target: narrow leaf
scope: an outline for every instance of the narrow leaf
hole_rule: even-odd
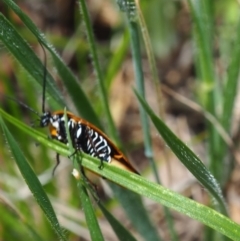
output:
[[[46,41],[44,34],[40,32],[40,31],[28,16],[18,7],[16,3],[11,0],[3,0],[18,16],[28,28],[44,46],[48,49],[52,56],[59,74],[67,89],[68,93],[75,105],[78,111],[82,116],[90,121],[94,124],[99,127],[101,126],[99,119],[94,111],[90,102],[87,98],[85,94],[78,83],[78,82],[73,74],[65,64],[51,44]],[[66,105],[60,104],[64,107]],[[59,102],[62,103],[64,102]]]
[[[51,204],[38,179],[30,166],[24,156],[16,142],[4,123],[1,117],[0,118],[0,123],[11,151],[16,162],[28,186],[39,205],[45,214],[55,232],[56,232],[60,239],[65,240],[66,240],[66,238],[62,229],[58,221],[55,213]]]
[[[41,62],[34,52],[22,37],[18,33],[14,27],[5,17],[1,12],[0,15],[0,39],[12,54],[26,70],[41,86],[43,81],[44,75],[44,70],[45,66]],[[57,90],[54,80],[47,70],[47,77],[46,75],[48,85],[47,86],[47,90],[51,95],[59,104],[64,105],[64,100],[60,94]]]
[[[120,241],[136,241],[136,240],[131,234],[116,218],[100,203],[98,203],[99,206],[104,215],[105,216],[112,227]]]
[[[83,153],[81,153],[81,157],[82,165],[88,169],[118,184],[143,196],[145,196],[159,203],[182,213],[208,226],[234,240],[239,241],[240,237],[240,226],[231,220],[214,210],[196,202],[156,184],[149,181],[140,176],[115,167],[110,164],[105,163],[103,169],[98,168],[99,164],[99,160]],[[58,142],[54,142],[47,139],[39,138],[39,142],[46,146],[47,146],[63,155],[69,155],[69,152],[65,146]],[[1,114],[4,118],[8,118],[7,114],[0,109]],[[24,131],[28,130],[26,125],[22,123],[22,130]],[[18,126],[17,119],[11,123]]]
[[[220,208],[223,213],[227,214],[225,203],[224,198],[223,200],[222,192],[216,180],[206,167],[196,155],[179,139],[177,137],[162,121],[162,120],[157,117],[143,98],[135,91],[135,93],[139,101],[146,111],[160,134],[167,144],[172,150],[179,159],[187,168],[199,181],[211,194],[218,202]]]
[[[82,177],[82,181],[79,175],[74,175],[76,179],[80,197],[82,209],[83,209],[88,227],[92,240],[100,240],[98,241],[104,240],[103,237],[101,230],[97,221],[97,218],[92,204],[85,186],[88,186],[87,182],[85,185],[85,177]],[[67,133],[68,145],[70,152],[70,153],[74,153],[76,151],[73,146],[73,145],[69,131],[67,113],[65,107],[64,114],[65,124],[65,128]],[[74,164],[74,168],[79,172],[81,168],[81,163],[77,155],[73,155],[72,158],[74,159],[73,164]],[[90,188],[92,188],[91,185]]]

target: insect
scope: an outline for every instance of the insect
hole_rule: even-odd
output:
[[[100,162],[99,168],[102,168],[104,162],[110,163],[122,169],[130,171],[134,173],[139,174],[138,172],[131,164],[125,156],[107,136],[102,131],[92,124],[85,120],[67,111],[67,124],[73,146],[76,152],[81,151],[94,157],[98,158]],[[43,89],[42,98],[42,113],[41,115],[37,112],[20,101],[16,101],[26,108],[38,115],[40,120],[39,127],[49,127],[50,134],[52,138],[66,144],[68,143],[67,134],[65,127],[65,122],[64,111],[60,110],[52,112],[45,110],[46,81],[46,67],[44,67]],[[57,163],[53,170],[53,174],[60,162],[59,154],[57,152]],[[46,54],[44,49],[42,45],[44,51],[45,61],[44,59],[46,65]]]
[[[67,112],[67,125],[69,129],[71,140],[76,151],[81,151],[99,159],[100,163],[99,168],[102,168],[104,162],[112,163],[114,165],[132,172],[139,174],[135,168],[131,164],[125,156],[105,134],[95,126],[83,119],[74,115],[73,113]],[[68,143],[66,130],[65,125],[64,111],[60,111],[50,112],[43,112],[40,121],[40,127],[49,127],[51,137],[57,140],[66,144]],[[57,166],[59,163],[59,156],[57,153]]]

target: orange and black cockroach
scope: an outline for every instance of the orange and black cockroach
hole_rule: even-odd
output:
[[[108,137],[107,135],[103,133],[100,129],[95,126],[82,118],[78,117],[68,111],[66,114],[67,118],[67,125],[69,129],[69,132],[73,146],[76,152],[81,151],[91,156],[99,159],[100,163],[99,168],[103,168],[103,163],[105,162],[134,173],[139,174],[137,170],[134,168],[126,157]],[[65,144],[68,144],[67,134],[65,126],[65,120],[64,111],[60,110],[52,112],[45,110],[46,83],[46,66],[44,69],[43,87],[42,100],[42,114],[40,115],[33,109],[20,102],[19,103],[33,112],[39,116],[40,122],[39,126],[43,128],[44,127],[49,127],[50,134],[52,138],[57,140]],[[59,158],[59,154],[57,154],[57,163],[53,171],[53,173],[60,162]],[[46,63],[46,54],[44,48],[43,48],[45,59],[45,65]]]
[[[66,114],[67,118],[67,125],[69,129],[69,132],[73,146],[76,151],[81,151],[94,157],[99,158],[100,162],[99,168],[101,168],[104,162],[107,162],[113,165],[126,170],[139,174],[136,170],[131,164],[125,156],[107,136],[100,130],[97,127],[83,119],[74,115],[68,111]],[[65,122],[64,111],[60,110],[61,111],[49,112],[43,112],[40,121],[40,127],[49,127],[51,137],[57,140],[66,144],[68,143],[67,134],[65,127]],[[59,160],[57,155],[57,164],[58,166]]]

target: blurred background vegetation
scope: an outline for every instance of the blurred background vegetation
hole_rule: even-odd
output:
[[[158,78],[161,85],[161,103],[157,103],[156,90],[152,78],[146,51],[142,41],[142,60],[145,82],[146,98],[152,109],[158,113],[159,106],[163,109],[164,121],[177,136],[192,149],[211,170],[221,184],[228,206],[231,219],[240,223],[239,188],[240,179],[239,156],[237,151],[240,135],[239,121],[240,115],[237,94],[234,103],[234,107],[228,135],[235,145],[226,144],[217,168],[225,171],[220,174],[216,173],[208,152],[209,132],[205,110],[209,111],[206,104],[206,93],[209,87],[201,79],[201,68],[197,64],[199,60],[194,53],[198,51],[193,33],[193,20],[188,1],[142,0],[140,4],[149,34],[156,63]],[[132,91],[134,84],[134,75],[128,29],[126,20],[116,1],[106,0],[87,0],[87,4],[93,26],[98,54],[105,81],[111,113],[125,149],[131,161],[145,178],[155,181],[148,161],[144,154],[144,143],[137,100]],[[74,73],[100,119],[102,125],[106,126],[106,121],[94,71],[85,29],[77,2],[72,0],[67,1],[63,0],[39,1],[22,0],[16,2],[46,36],[47,40],[53,45],[66,64]],[[60,223],[67,230],[68,240],[90,240],[89,234],[79,200],[74,179],[71,175],[72,165],[67,158],[62,158],[61,164],[53,178],[51,173],[55,163],[55,153],[42,146],[37,146],[33,140],[12,126],[9,126],[17,139],[25,155],[44,186],[57,213]],[[12,159],[4,139],[1,136],[0,141],[0,240],[26,240],[27,231],[22,223],[24,219],[37,225],[39,234],[43,234],[44,240],[57,240],[56,236],[31,194]],[[239,1],[229,0],[219,0],[209,3],[213,24],[206,27],[212,30],[211,36],[213,63],[217,81],[212,88],[217,89],[224,89],[217,94],[214,107],[216,121],[222,110],[222,101],[229,65],[233,56],[233,49],[239,18]],[[37,117],[2,95],[12,96],[41,112],[41,100],[42,90],[0,42],[0,94],[1,108],[30,125]],[[155,129],[151,126],[151,136],[154,156],[163,185],[175,191],[206,205],[210,204],[211,200],[204,189],[172,153],[161,139]],[[172,211],[174,224],[179,240],[189,241],[212,240],[206,238],[208,231],[199,223],[181,214]],[[118,220],[134,233],[138,240],[144,239],[136,232],[104,181],[91,177],[97,182],[101,199]],[[4,3],[0,1],[0,10],[15,27],[39,57],[43,60],[43,52],[37,40],[23,24],[16,14],[7,7]],[[163,240],[171,240],[162,207],[149,200],[143,200],[154,224]],[[57,85],[72,112],[76,113],[76,109],[69,98],[66,89],[60,79],[49,55],[46,66],[54,77]],[[106,240],[118,240],[100,212],[99,211],[99,222]],[[48,103],[48,107],[55,108],[54,104]]]

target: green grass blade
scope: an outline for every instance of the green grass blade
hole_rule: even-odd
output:
[[[96,215],[87,191],[86,187],[92,188],[91,184],[87,184],[88,180],[84,180],[87,178],[83,177],[82,176],[82,181],[79,176],[80,175],[74,175],[76,179],[79,192],[80,199],[81,201],[81,205],[85,215],[86,220],[90,233],[92,240],[97,240],[101,241],[104,240],[102,233],[98,224]],[[72,143],[71,137],[69,132],[67,115],[66,108],[65,108],[64,112],[65,124],[65,128],[67,133],[68,145],[71,154],[75,152],[75,150]],[[73,165],[75,169],[78,173],[81,172],[81,163],[77,155],[73,155],[72,158],[74,159],[73,161]]]
[[[101,171],[98,167],[98,161],[91,157],[86,158],[88,159],[82,158],[82,164],[89,169],[124,187],[137,193],[141,195],[149,198],[163,205],[173,209],[182,213],[194,219],[199,221],[204,224],[225,235],[233,240],[239,241],[240,237],[240,225],[239,225],[225,216],[212,209],[176,193],[155,183],[153,183],[136,174],[130,173],[113,166],[105,164],[103,169]]]
[[[102,72],[98,58],[96,44],[94,40],[94,36],[89,14],[86,4],[85,0],[79,0],[79,5],[81,8],[82,17],[86,27],[86,33],[88,38],[92,60],[98,83],[100,95],[101,95],[102,102],[107,120],[108,124],[107,127],[107,131],[113,140],[120,146],[120,143],[117,131],[113,121],[108,103],[108,97],[105,88],[103,73]]]
[[[55,52],[51,51],[52,56],[54,60],[56,67],[68,91],[69,96],[71,97],[74,104],[81,116],[89,121],[98,127],[101,128],[101,123],[91,104],[83,90],[81,88],[76,79],[72,73],[66,66],[62,61],[58,55],[54,54]]]
[[[227,81],[224,88],[224,95],[223,93],[224,103],[222,115],[222,124],[225,129],[225,130],[229,131],[231,123],[234,104],[238,88],[238,80],[239,74],[240,68],[239,70],[240,62],[240,48],[239,44],[240,40],[240,19],[236,31],[237,35],[234,44],[234,45],[231,56],[231,61],[228,70]]]
[[[141,199],[139,196],[134,193],[110,183],[110,186],[114,193],[116,197],[122,205],[127,215],[141,235],[147,240],[157,240],[157,233],[150,221]],[[102,237],[102,234],[99,228],[96,217],[93,211],[93,208],[89,199],[86,189],[83,185],[78,178],[76,178],[78,182],[78,187],[80,194],[81,201],[91,235],[93,241],[98,237]],[[65,127],[67,131],[68,140],[70,153],[74,153],[74,149],[72,145],[71,138],[68,129],[66,113],[65,114]],[[106,218],[111,219],[108,221],[113,221],[113,223],[109,223],[118,231],[121,229],[122,232],[123,227],[116,223],[118,222],[112,218],[108,215]],[[78,156],[74,156],[74,166],[77,171],[81,165],[80,161],[78,160]],[[126,230],[124,233],[118,234],[123,238],[122,234],[126,235],[124,238],[128,237]],[[90,186],[86,183],[85,183],[91,190],[93,186]],[[92,192],[96,192],[93,189]],[[104,215],[107,211],[105,210]],[[131,235],[129,238],[131,239]],[[144,220],[144,222],[141,221]]]
[[[135,3],[133,0],[127,0],[126,2],[124,1],[119,1],[117,2],[122,11],[126,13],[126,16],[128,24],[130,35],[131,48],[133,59],[134,70],[135,76],[135,81],[137,88],[138,92],[143,96],[145,96],[144,79],[143,70],[141,60],[141,54],[140,39],[139,28],[137,20],[137,15]],[[146,113],[145,114],[144,110],[141,105],[139,106],[140,112],[140,116],[143,130],[145,154],[147,158],[152,158],[153,156],[151,145],[151,140],[150,136],[149,125]]]
[[[214,64],[212,48],[212,33],[210,33],[212,30],[211,14],[211,1],[199,1],[189,0],[190,10],[191,15],[193,19],[194,25],[194,35],[195,45],[196,67],[198,68],[199,78],[201,85],[204,89],[199,93],[201,96],[202,102],[207,111],[217,117],[217,109],[218,97],[222,95],[219,90],[217,79],[215,76],[214,68]],[[223,173],[224,169],[222,168],[223,162],[223,157],[219,151],[222,147],[220,141],[221,139],[214,125],[209,122],[207,122],[209,142],[209,168],[217,180],[222,184]]]
[[[4,229],[4,233],[1,232],[2,238],[4,238],[4,240],[11,240],[11,232],[15,232],[15,236],[18,236],[18,240],[29,240],[42,241],[46,240],[39,236],[39,234],[27,223],[28,221],[23,219],[8,206],[2,205],[2,203],[1,202],[0,208],[2,227]]]
[[[100,241],[104,240],[103,236],[98,223],[97,218],[95,213],[90,199],[86,188],[84,185],[79,185],[78,183],[78,187],[80,195],[81,202],[83,209],[90,233],[92,240],[98,240]]]
[[[8,49],[10,52],[19,62],[40,85],[42,85],[43,79],[44,68],[45,68],[39,59],[30,47],[22,37],[18,33],[12,24],[6,19],[2,13],[0,13],[0,28],[1,30],[0,39]],[[47,86],[47,90],[51,95],[59,104],[64,105],[64,101],[55,86],[55,83],[51,75],[47,71],[47,82],[49,83]]]
[[[236,37],[232,51],[233,52],[229,55],[231,56],[231,61],[228,68],[227,77],[223,92],[223,108],[221,118],[221,123],[224,129],[229,133],[231,133],[231,127],[233,115],[233,110],[234,108],[238,90],[239,83],[239,77],[240,55],[240,49],[239,45],[240,39],[240,21],[239,19],[236,31]],[[227,149],[228,151],[228,146],[226,145],[222,139],[221,139],[219,151],[218,155],[224,157],[226,154]],[[223,183],[226,183],[229,177],[229,169],[232,168],[232,165],[229,165],[229,168],[224,171],[222,177]],[[218,164],[221,168],[221,163],[217,163]]]
[[[135,228],[145,240],[161,240],[155,227],[152,223],[148,215],[148,212],[144,206],[141,197],[135,193],[132,192],[114,184],[110,184],[110,186],[113,191],[115,197],[121,204],[124,209],[127,216],[130,221]]]
[[[115,233],[120,241],[137,241],[125,227],[120,223],[119,222],[104,206],[100,203],[98,205],[99,207],[110,224],[115,232]]]
[[[226,208],[225,206],[225,202],[223,198],[222,193],[217,181],[197,156],[179,139],[175,135],[154,113],[143,98],[135,91],[136,96],[137,95],[138,99],[145,110],[148,114],[158,131],[167,144],[172,150],[179,159],[188,169],[211,194],[217,201],[219,205],[221,212],[227,214]]]
[[[41,143],[44,142],[43,139],[46,139],[46,135],[38,131],[31,127],[20,121],[14,117],[5,112],[4,110],[0,108],[0,116],[7,120],[7,121],[15,126],[20,130],[25,132],[28,135],[34,139],[35,139]]]
[[[138,23],[141,30],[141,33],[145,47],[145,49],[148,59],[151,71],[152,79],[154,83],[155,87],[156,98],[158,105],[159,113],[162,118],[164,118],[164,114],[163,105],[160,103],[163,103],[161,94],[160,81],[159,81],[155,59],[152,49],[151,43],[147,27],[141,9],[140,4],[136,1],[136,5],[138,16]],[[174,224],[173,219],[169,210],[167,207],[163,207],[164,212],[168,226],[168,227],[172,241],[176,241],[179,240],[177,236],[177,233],[174,227]],[[152,155],[149,159],[154,176],[158,184],[161,184],[161,182],[157,168],[157,166],[154,160]],[[147,130],[146,142],[147,144],[145,148],[151,152],[153,151],[150,149],[151,145],[151,140],[150,132],[151,131]],[[163,6],[164,5],[164,1],[159,1],[159,6]],[[166,18],[164,22],[160,23],[160,24],[165,25],[166,22],[168,22]],[[159,16],[163,18],[164,19],[163,14],[162,16],[163,11],[162,10]],[[168,33],[168,31],[165,32]],[[159,24],[158,27],[159,29]],[[161,38],[164,36],[160,37]]]
[[[189,0],[190,7],[195,26],[194,30],[196,45],[196,56],[197,56],[200,69],[201,79],[200,79],[203,83],[204,87],[206,96],[202,98],[209,112],[213,114],[215,113],[213,109],[209,109],[208,105],[210,105],[211,99],[209,99],[209,93],[213,92],[214,86],[214,79],[215,81],[213,61],[211,48],[211,44],[212,40],[210,36],[209,29],[210,29],[209,25],[208,16],[209,11],[207,5],[206,7],[205,1],[195,1]]]
[[[198,203],[190,199],[184,197],[157,184],[151,182],[145,179],[140,176],[133,174],[117,168],[110,165],[105,165],[103,170],[99,170],[97,165],[97,161],[94,161],[91,157],[87,163],[85,159],[83,159],[83,166],[87,165],[89,169],[93,170],[95,172],[100,174],[126,188],[138,193],[139,194],[147,197],[168,207],[176,210],[188,216],[201,222],[232,239],[238,241],[240,238],[240,226],[225,216],[219,213],[212,209]],[[91,158],[94,162],[89,162]]]
[[[67,89],[68,93],[75,105],[78,111],[81,115],[92,123],[99,127],[101,126],[100,122],[90,103],[85,94],[78,83],[74,75],[64,63],[60,57],[56,52],[52,45],[47,42],[43,33],[39,30],[28,16],[18,7],[16,3],[11,0],[3,0],[18,16],[28,28],[44,46],[48,49],[52,56],[59,74]],[[65,108],[64,102],[60,102],[61,106]],[[41,77],[43,73],[43,67],[42,67]],[[43,77],[40,82],[42,83]],[[46,81],[49,83],[49,80]],[[50,83],[52,84],[52,80]],[[39,66],[41,65],[36,65]]]
[[[119,45],[116,50],[114,50],[113,56],[110,62],[106,72],[105,83],[107,90],[109,90],[114,77],[119,70],[121,65],[123,62],[129,48],[129,33],[126,31],[125,31],[122,39],[120,44]]]
[[[130,35],[131,42],[131,46],[133,58],[135,76],[135,80],[138,92],[144,97],[145,96],[144,79],[142,65],[141,60],[141,56],[140,39],[138,25],[137,23],[133,21],[129,21]],[[149,127],[148,119],[146,114],[144,110],[141,105],[139,107],[140,111],[140,115],[142,127],[143,130],[145,154],[147,158],[153,158],[152,146]]]
[[[99,160],[82,153],[81,154],[82,165],[92,171],[118,184],[143,196],[145,196],[159,203],[182,213],[208,226],[234,240],[239,241],[240,237],[240,226],[231,220],[214,210],[182,196],[159,185],[151,182],[138,175],[126,171],[113,166],[110,164],[105,163],[103,169],[99,169]],[[30,133],[38,142],[65,156],[69,155],[69,152],[66,146],[58,142],[50,140],[46,138],[45,139],[41,137],[42,134],[37,131],[35,135]],[[28,134],[28,131],[33,129],[22,123],[13,117],[9,118],[9,115],[0,109],[0,113],[4,118],[20,128]],[[40,137],[36,136],[40,134]]]
[[[237,95],[239,82],[239,77],[240,55],[240,49],[239,45],[240,39],[240,20],[239,20],[236,31],[236,37],[232,51],[233,52],[229,55],[231,56],[231,61],[228,68],[226,82],[224,86],[222,98],[223,100],[223,107],[221,115],[221,123],[223,127],[226,131],[227,133],[231,133],[231,127],[233,115],[233,110],[234,108]],[[222,138],[219,145],[221,148],[218,149],[218,156],[223,157],[225,156],[227,151],[229,147],[226,144]],[[224,168],[224,170],[221,175],[221,177],[222,183],[226,183],[228,181],[229,175],[230,170],[231,172],[232,165],[228,165],[228,168]],[[221,168],[222,164],[217,161],[216,166],[217,164],[221,170]]]
[[[61,154],[67,156],[74,152],[71,150],[65,145],[59,142],[51,140],[50,142],[46,135],[32,128],[16,119],[5,112],[1,109],[0,108],[0,113],[6,120],[12,124],[16,125],[17,127],[33,138],[40,144],[44,145]],[[146,226],[146,227],[150,227],[148,223],[145,223],[147,222],[148,218],[146,216],[145,211],[143,208],[143,206],[138,196],[136,199],[136,195],[132,195],[124,189],[123,192],[119,192],[120,198],[120,200],[123,206],[127,206],[127,212],[129,212],[129,214],[133,216],[132,220],[135,225],[135,221],[134,217],[138,219],[145,220],[146,218],[146,221],[142,224]],[[130,200],[132,201],[128,202],[121,200],[126,196],[132,199]],[[74,167],[78,170],[79,170],[79,166],[75,161],[74,163]],[[83,153],[81,153],[81,158],[82,160],[84,156],[87,156]],[[99,165],[99,160],[97,160],[97,169]],[[89,229],[93,228],[90,224]],[[142,228],[138,225],[138,229]],[[145,236],[151,235],[149,234],[145,234]],[[113,175],[111,178],[114,178],[114,172]],[[152,229],[148,228],[148,231]],[[116,189],[116,185],[114,185],[115,187]],[[142,217],[143,219],[140,218]]]
[[[16,142],[11,134],[8,130],[1,117],[0,118],[0,122],[6,139],[10,148],[10,149],[15,161],[19,168],[28,186],[35,198],[41,208],[45,214],[51,225],[54,230],[61,240],[66,240],[66,238],[62,229],[57,219],[56,215],[50,202],[38,179],[30,166],[24,156]]]
[[[28,231],[31,235],[33,240],[36,241],[44,241],[45,239],[39,235],[35,229],[33,229],[33,227],[28,223],[25,224],[28,230]]]
[[[144,79],[142,64],[141,59],[141,54],[140,39],[139,28],[137,20],[137,13],[135,10],[136,6],[134,1],[129,0],[124,3],[124,1],[117,1],[120,7],[124,5],[125,7],[120,9],[126,13],[126,17],[130,34],[131,49],[133,58],[134,71],[135,75],[135,82],[138,90],[142,96],[145,96]],[[137,221],[137,217],[140,209],[143,209],[142,202],[132,195],[132,198],[129,193],[124,199],[126,202],[125,208],[129,217],[133,219],[133,223],[141,234],[146,240],[161,240],[156,231],[150,220],[147,216],[147,213],[143,212],[141,214],[143,220],[146,220],[146,223],[144,227],[140,217]],[[148,118],[141,105],[139,105],[140,113],[140,117],[142,126],[144,145],[144,149],[145,155],[149,160],[154,167],[152,147],[149,126]],[[134,211],[130,208],[132,203],[131,198],[135,201],[136,206],[133,206]],[[147,233],[147,229],[152,230]]]

